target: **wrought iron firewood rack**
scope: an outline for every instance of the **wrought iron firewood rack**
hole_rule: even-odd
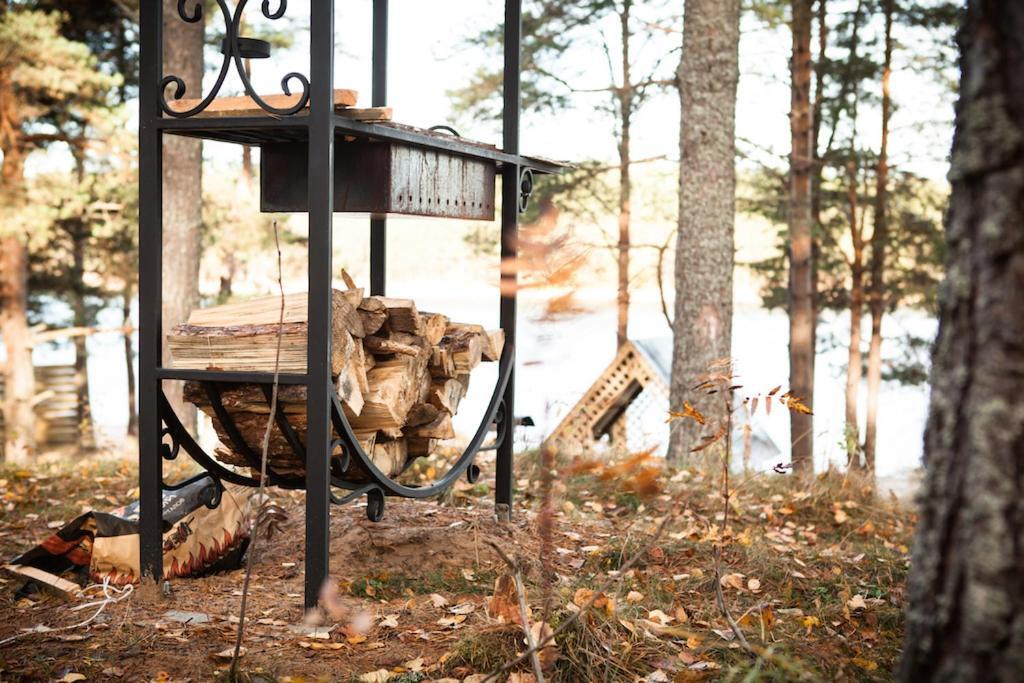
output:
[[[163,389],[163,381],[200,381],[233,447],[258,472],[260,452],[245,440],[221,401],[221,393],[226,383],[260,383],[270,405],[272,373],[174,369],[163,365],[161,324],[163,237],[162,214],[163,138],[169,134],[258,146],[292,144],[307,153],[304,208],[309,213],[307,366],[305,374],[281,374],[279,383],[307,386],[307,434],[303,444],[280,408],[272,418],[305,469],[304,476],[268,471],[268,484],[306,491],[305,568],[305,605],[313,607],[329,571],[329,506],[366,497],[368,519],[381,520],[387,496],[421,499],[439,495],[463,475],[474,482],[481,472],[473,460],[482,448],[497,450],[495,503],[499,516],[510,516],[513,493],[514,372],[516,317],[516,242],[519,216],[529,200],[535,173],[558,173],[562,164],[519,154],[520,102],[521,0],[504,0],[503,144],[500,149],[431,131],[345,118],[334,110],[335,0],[315,0],[310,7],[310,76],[288,72],[281,81],[281,90],[292,98],[286,107],[274,106],[256,93],[241,60],[270,57],[270,45],[261,40],[238,35],[248,0],[237,0],[233,10],[226,0],[215,0],[227,35],[221,45],[222,60],[213,88],[186,108],[181,105],[189,86],[176,75],[163,73],[163,2],[148,0],[141,4],[140,21],[140,523],[140,566],[144,577],[162,578],[162,491],[179,486],[163,482],[162,462],[185,452],[218,482],[218,493],[209,504],[218,505],[222,483],[257,487],[257,478],[222,465],[198,444],[175,413]],[[331,230],[335,199],[336,150],[351,140],[394,144],[489,165],[503,180],[500,224],[502,269],[500,323],[507,339],[499,361],[498,380],[481,422],[469,444],[445,474],[428,486],[403,485],[377,468],[356,439],[331,382],[330,352]],[[386,105],[388,25],[388,0],[374,0],[372,26],[372,106]],[[217,96],[233,65],[247,95],[267,114],[225,118],[201,116]],[[370,220],[370,294],[385,293],[387,215],[373,211]],[[192,24],[204,20],[202,0],[178,0],[174,19]],[[287,0],[263,0],[259,9],[267,20],[277,20],[287,13]],[[354,481],[345,474],[353,464],[366,480]],[[496,443],[483,447],[490,429],[496,429]]]

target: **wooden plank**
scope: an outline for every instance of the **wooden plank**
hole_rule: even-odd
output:
[[[40,583],[67,598],[77,598],[81,593],[81,589],[77,584],[50,573],[34,567],[14,564],[6,564],[4,569],[14,574]]]
[[[206,109],[195,115],[195,118],[216,118],[262,116],[272,116],[248,95],[238,96],[215,98]],[[267,104],[278,109],[290,108],[297,104],[301,95],[297,93],[291,95],[281,94],[259,95]],[[333,93],[334,107],[338,110],[355,105],[358,98],[357,91],[349,89],[335,89]],[[201,99],[186,99],[169,102],[169,108],[176,112],[188,111],[200,103]],[[309,102],[295,115],[308,115]]]
[[[337,110],[337,114],[346,118],[367,122],[386,122],[392,120],[392,107],[380,107],[362,108],[346,107]]]

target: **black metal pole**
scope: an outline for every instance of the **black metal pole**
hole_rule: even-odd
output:
[[[308,268],[307,412],[308,418],[306,474],[306,543],[304,603],[307,608],[314,608],[329,571],[329,468],[331,365],[331,338],[332,240],[334,153],[333,75],[334,69],[334,1],[313,2],[311,8],[310,69],[311,92],[309,117],[308,196],[309,222]]]
[[[140,570],[142,576],[159,581],[162,577],[162,458],[160,453],[161,421],[159,410],[160,381],[157,373],[161,365],[162,331],[162,175],[162,132],[158,126],[160,116],[158,90],[162,75],[162,2],[143,2],[140,6],[139,191],[139,314],[140,318],[139,347],[139,496]]]
[[[517,302],[517,245],[520,166],[506,162],[502,171],[501,250],[502,269],[501,284],[500,324],[505,333],[506,341],[515,349]],[[505,0],[504,38],[503,113],[503,149],[506,153],[519,154],[520,96],[521,0]],[[511,360],[513,365],[504,396],[504,418],[500,424],[499,445],[496,458],[496,481],[495,502],[499,515],[511,515],[513,492],[513,461],[515,410],[514,356]]]
[[[372,84],[371,103],[373,107],[386,106],[387,96],[388,15],[388,0],[373,0],[372,65]],[[384,295],[386,290],[386,237],[387,229],[386,216],[371,218],[370,225],[370,289],[372,295]]]

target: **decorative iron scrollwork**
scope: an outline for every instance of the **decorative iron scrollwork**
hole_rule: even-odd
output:
[[[481,472],[480,468],[474,462],[467,467],[466,473],[467,481],[471,484],[475,484],[478,480],[480,476]]]
[[[256,93],[244,68],[242,42],[248,39],[239,37],[240,21],[248,0],[239,0],[233,13],[225,0],[216,0],[226,27],[226,37],[223,43],[223,59],[215,82],[209,93],[196,105],[186,110],[173,109],[167,101],[166,92],[168,86],[173,85],[172,101],[181,100],[186,95],[187,87],[183,80],[175,75],[167,75],[161,80],[159,96],[162,110],[170,116],[177,118],[187,118],[204,111],[217,96],[225,80],[231,64],[233,63],[247,95],[268,113],[277,116],[289,116],[301,111],[308,104],[310,93],[310,84],[306,76],[297,72],[289,72],[281,79],[281,88],[286,95],[292,95],[295,83],[300,88],[298,100],[290,107],[273,107]],[[187,8],[188,0],[178,0],[177,11],[179,18],[187,23],[195,23],[201,20],[203,15],[203,3],[199,0],[195,0],[190,13]],[[276,9],[271,10],[271,0],[262,0],[261,12],[269,21],[283,17],[287,9],[287,0],[279,0]]]
[[[521,214],[527,210],[534,187],[534,175],[532,169],[526,168],[521,171],[520,175],[519,202],[518,209]]]
[[[165,427],[161,429],[160,436],[161,437],[160,450],[161,455],[165,460],[172,461],[176,459],[180,451],[180,444],[169,427]],[[163,437],[170,437],[172,443],[168,444],[163,442]]]

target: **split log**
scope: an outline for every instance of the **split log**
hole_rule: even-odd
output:
[[[435,378],[451,378],[456,376],[456,369],[454,355],[449,349],[436,346],[431,349],[431,359],[429,363],[430,375]]]
[[[426,457],[432,454],[436,448],[437,440],[426,438],[419,438],[411,437],[407,439],[407,458],[413,459],[421,457]]]
[[[421,319],[414,302],[409,299],[400,299],[385,297],[368,297],[379,299],[385,306],[390,330],[417,334],[420,330]]]
[[[195,310],[187,323],[176,326],[167,339],[171,357],[170,366],[179,369],[216,369],[234,371],[254,371],[273,372],[277,358],[280,308],[280,297],[267,297],[250,301]],[[280,325],[281,343],[279,370],[284,373],[306,373],[308,325],[305,293],[285,296],[284,324]],[[359,315],[354,315],[349,293],[336,290],[332,292],[332,350],[331,365],[332,375],[338,375],[348,363],[353,348],[350,329],[354,329],[361,337],[363,331]],[[361,290],[353,291],[361,298]]]
[[[431,385],[429,401],[435,407],[451,415],[456,414],[460,403],[468,389],[468,375],[460,378],[454,378],[441,381],[436,381]]]
[[[457,373],[462,374],[467,374],[477,367],[481,361],[483,348],[482,335],[474,331],[449,331],[441,341],[439,346],[443,349],[447,349],[452,355]]]
[[[385,355],[392,354],[399,354],[411,356],[415,356],[420,353],[420,349],[414,345],[405,344],[395,340],[376,336],[368,336],[363,340],[365,349],[373,354]]]
[[[404,430],[404,435],[409,438],[442,440],[454,438],[455,434],[451,419],[451,415],[445,412],[439,412],[436,418],[432,421],[426,424]]]
[[[408,413],[404,427],[407,429],[416,427],[433,422],[440,415],[440,410],[432,404],[426,403],[420,403],[413,406]]]
[[[431,346],[435,346],[439,344],[445,333],[450,321],[447,317],[441,314],[434,313],[420,312],[422,334]]]
[[[496,330],[491,330],[486,333],[488,344],[484,348],[482,354],[483,360],[492,362],[499,361],[503,351],[505,343],[505,333],[501,328]]]
[[[381,329],[387,320],[387,308],[384,303],[379,297],[369,297],[362,299],[358,306],[358,310],[366,335],[375,334]]]

